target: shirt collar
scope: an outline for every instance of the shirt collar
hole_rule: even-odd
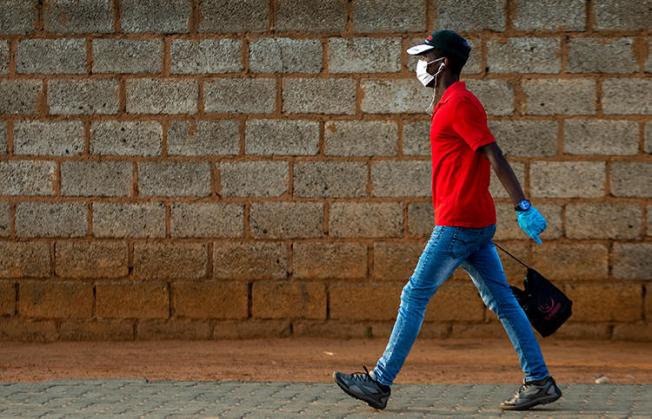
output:
[[[437,102],[442,104],[448,101],[456,91],[466,89],[466,86],[464,81],[458,80],[453,83],[445,90],[443,95],[439,101]]]

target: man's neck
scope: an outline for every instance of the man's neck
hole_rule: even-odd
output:
[[[441,80],[440,84],[438,88],[436,101],[438,101],[444,94],[447,88],[451,85],[457,81],[459,81],[459,75],[449,75],[445,74],[441,79]]]

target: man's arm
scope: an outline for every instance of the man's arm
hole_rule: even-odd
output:
[[[496,142],[491,143],[480,147],[476,150],[481,153],[489,160],[494,171],[510,196],[515,206],[522,200],[526,198],[517,178]]]

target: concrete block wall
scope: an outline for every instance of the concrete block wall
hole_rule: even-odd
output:
[[[509,198],[495,176],[491,186],[499,217],[496,239],[553,280],[575,300],[575,315],[553,338],[652,340],[652,14],[649,1],[617,0],[65,0],[0,0],[0,340],[154,339],[214,339],[268,336],[389,336],[402,287],[409,278],[433,227],[430,184],[429,116],[425,112],[432,91],[422,88],[414,74],[415,59],[404,52],[436,28],[453,28],[467,37],[474,47],[462,77],[486,107],[491,128],[527,192],[550,222],[539,247],[519,230]],[[437,293],[428,308],[422,337],[507,337],[494,314],[485,308],[469,278],[460,269]],[[525,271],[501,253],[510,282],[519,285]]]

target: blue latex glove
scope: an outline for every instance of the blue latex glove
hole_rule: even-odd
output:
[[[547,227],[547,223],[545,219],[537,209],[533,205],[526,211],[516,211],[518,216],[518,223],[522,230],[530,237],[535,240],[537,244],[541,244],[542,242],[539,236]]]

